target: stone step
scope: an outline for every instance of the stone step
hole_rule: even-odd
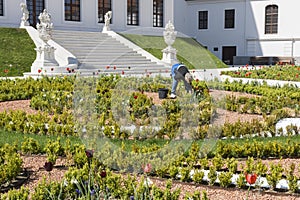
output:
[[[57,31],[55,30],[52,36],[54,41],[55,41],[76,56],[80,64],[79,68],[86,73],[104,70],[107,73],[122,73],[122,71],[129,71],[126,73],[145,73],[149,70],[150,71],[154,70],[157,74],[168,69],[164,65],[160,65],[143,56],[105,33],[95,32],[71,31]],[[109,69],[105,67],[110,66]]]

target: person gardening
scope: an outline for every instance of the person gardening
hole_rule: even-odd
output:
[[[182,80],[183,81],[185,86],[185,91],[186,89],[187,93],[192,93],[192,88],[191,83],[193,79],[193,78],[188,69],[184,64],[178,63],[173,65],[171,70],[172,82],[173,80],[172,85],[170,98],[174,99],[175,97],[176,99],[176,91],[178,84],[178,82]]]

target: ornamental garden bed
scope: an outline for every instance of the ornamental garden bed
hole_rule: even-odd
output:
[[[164,168],[159,168],[153,164],[152,169],[142,172],[144,168],[126,160],[116,159],[120,149],[126,153],[137,155],[162,149],[169,141],[162,138],[177,138],[171,134],[176,128],[176,114],[179,110],[175,100],[162,100],[158,98],[157,89],[161,87],[162,82],[147,83],[129,95],[128,103],[122,104],[130,113],[134,123],[147,123],[147,108],[155,106],[165,106],[168,118],[167,125],[162,132],[149,140],[140,133],[133,137],[128,133],[119,131],[114,120],[110,114],[111,109],[110,100],[116,81],[114,77],[102,77],[101,85],[96,86],[96,94],[100,96],[98,100],[99,123],[103,128],[103,133],[112,143],[104,149],[111,153],[96,151],[93,159],[89,158],[91,151],[77,141],[71,142],[71,136],[78,138],[78,132],[72,129],[74,122],[70,113],[72,94],[72,79],[61,80],[43,79],[37,82],[33,80],[21,81],[3,81],[1,91],[7,91],[1,97],[6,109],[10,106],[16,110],[22,110],[27,112],[1,112],[0,124],[6,136],[17,135],[16,131],[22,132],[18,139],[14,141],[18,143],[17,152],[22,154],[23,166],[19,169],[25,169],[30,172],[29,178],[22,186],[22,190],[13,190],[2,195],[23,195],[24,200],[27,192],[32,199],[42,199],[49,198],[49,191],[57,196],[62,195],[61,191],[73,198],[88,197],[85,195],[109,195],[117,199],[144,196],[176,198],[185,199],[201,195],[204,200],[207,195],[209,199],[247,198],[249,186],[246,182],[244,173],[254,173],[273,180],[275,184],[268,183],[268,187],[262,187],[252,184],[249,199],[284,199],[298,199],[298,190],[281,186],[286,186],[286,182],[279,187],[281,179],[288,179],[297,184],[299,175],[298,168],[300,147],[298,134],[282,137],[273,137],[266,140],[262,137],[250,138],[251,134],[260,131],[266,131],[265,127],[272,133],[276,130],[269,130],[278,120],[292,114],[277,107],[271,108],[269,113],[255,113],[231,111],[230,107],[212,108],[210,103],[204,98],[208,93],[217,95],[221,87],[237,97],[245,97],[240,103],[253,102],[252,97],[261,96],[267,96],[271,94],[291,96],[291,100],[298,99],[298,95],[289,95],[286,91],[297,94],[297,88],[282,89],[256,85],[243,85],[239,83],[208,83],[210,90],[203,86],[201,82],[195,80],[194,85],[202,95],[199,100],[199,115],[204,119],[200,125],[202,129],[190,135],[196,142],[185,154]],[[224,125],[217,139],[233,137],[237,138],[217,141],[216,146],[208,156],[208,161],[198,154],[199,146],[204,139],[210,136],[205,120],[210,120],[212,115],[214,120],[227,121],[222,119],[222,111],[225,118],[231,118]],[[92,176],[99,181],[94,183],[87,193],[84,186],[77,183],[81,181],[85,182],[91,180],[89,174],[91,168],[97,173]],[[128,169],[137,167],[136,180],[134,174],[128,173],[119,178],[120,171],[110,171],[124,166]],[[25,94],[17,89],[11,88],[10,84],[30,88]],[[44,167],[46,162],[55,163],[53,168],[49,173]],[[265,169],[262,164],[257,164],[259,158],[263,158],[262,162],[271,164]],[[203,172],[194,180],[195,173],[199,168]],[[279,164],[269,157],[279,158],[283,157]],[[285,105],[296,111],[289,100]],[[98,183],[106,184],[108,191],[103,189]],[[110,152],[112,144],[120,148]],[[236,176],[241,177],[241,185],[237,184]],[[296,165],[294,170],[289,170],[293,161]],[[153,185],[149,191],[150,182],[157,183],[157,188]],[[253,121],[254,116],[259,116],[261,120]],[[124,188],[124,184],[135,185],[131,187]],[[236,161],[238,165],[234,171],[228,170],[234,168]],[[252,157],[256,157],[255,162],[250,163]],[[34,137],[24,133],[35,133]],[[32,100],[17,101],[24,98]],[[36,141],[29,138],[37,138],[41,137]],[[237,158],[230,162],[229,158]],[[172,184],[167,180],[172,178]],[[105,156],[109,159],[101,160]],[[204,164],[209,161],[210,165]],[[109,184],[118,185],[113,187]]]

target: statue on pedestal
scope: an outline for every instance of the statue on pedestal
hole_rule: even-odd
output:
[[[41,12],[38,18],[40,21],[40,23],[37,23],[37,30],[39,34],[40,39],[43,41],[41,46],[39,46],[35,49],[37,53],[37,56],[35,62],[34,62],[32,67],[31,72],[35,72],[42,67],[54,67],[59,65],[55,59],[55,51],[56,49],[52,46],[48,44],[49,40],[51,40],[52,37],[53,23],[51,23],[51,17],[49,13],[48,13],[46,9],[44,9],[42,13]]]
[[[172,24],[170,20],[167,24],[163,33],[165,43],[168,45],[165,49],[162,50],[163,54],[163,56],[162,61],[168,63],[172,65],[173,64],[178,62],[176,55],[177,54],[177,50],[174,48],[172,46],[175,41],[177,35],[177,31],[175,31],[175,28],[173,24]]]
[[[109,31],[110,31],[110,26],[109,28],[111,17],[112,19],[112,11],[108,11],[105,15],[105,22],[102,32]]]
[[[28,11],[26,3],[22,2],[23,3],[20,3],[21,10],[22,12],[22,16],[21,21],[20,28],[24,28],[24,26],[29,26],[29,21],[28,23],[29,15],[29,11]]]

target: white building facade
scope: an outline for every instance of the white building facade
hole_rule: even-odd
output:
[[[165,26],[169,20],[173,23],[177,32],[194,38],[218,57],[228,64],[251,64],[251,57],[257,56],[266,58],[273,62],[273,57],[278,57],[295,58],[300,57],[300,27],[297,26],[297,20],[296,16],[300,2],[299,0],[180,0],[0,0],[0,26],[11,27],[19,27],[22,14],[19,3],[26,2],[29,12],[29,22],[34,27],[38,22],[38,15],[45,8],[52,16],[52,20],[55,29],[64,29],[97,31],[102,30],[104,23],[104,16],[107,11],[112,10],[112,17],[110,25],[111,30],[118,32],[126,32],[131,33],[161,35]]]

